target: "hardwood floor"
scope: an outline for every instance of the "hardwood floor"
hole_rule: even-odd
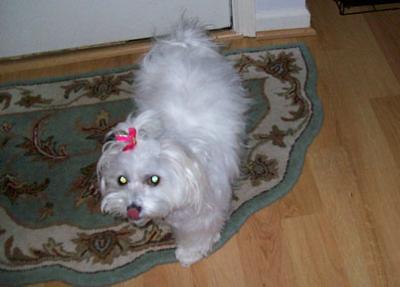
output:
[[[302,41],[306,42],[314,55],[318,68],[318,93],[323,102],[325,113],[324,126],[308,152],[302,176],[292,192],[283,199],[253,215],[234,237],[226,245],[213,255],[188,269],[183,268],[176,264],[158,266],[132,280],[121,283],[115,286],[331,286],[400,286],[400,150],[400,11],[384,12],[360,15],[340,16],[334,1],[308,0],[313,24],[318,36],[273,40],[249,39],[232,40],[229,44],[231,49]],[[81,63],[76,58],[67,63],[53,61],[24,69],[23,62],[17,71],[0,69],[0,81],[82,72],[132,63],[138,55],[129,54],[98,59],[85,58]],[[34,286],[63,286],[63,283],[51,282]]]

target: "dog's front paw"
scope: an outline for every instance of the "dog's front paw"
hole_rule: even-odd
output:
[[[212,239],[212,245],[213,245],[218,242],[221,238],[221,237],[220,233],[218,233],[214,235]]]
[[[209,254],[212,249],[212,247],[215,243],[219,241],[220,237],[221,237],[219,233],[215,234],[198,241],[198,244],[191,245],[189,248],[187,244],[184,248],[178,242],[178,246],[175,253],[177,259],[183,266],[187,267],[205,257]]]
[[[201,250],[192,248],[188,248],[178,247],[175,252],[176,257],[179,262],[180,262],[182,266],[187,267],[198,261],[206,255],[201,252]]]

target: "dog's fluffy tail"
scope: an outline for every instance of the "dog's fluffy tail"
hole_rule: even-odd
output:
[[[193,18],[189,19],[182,16],[179,22],[173,27],[172,32],[169,36],[163,39],[159,39],[159,41],[173,45],[185,47],[198,47],[217,48],[217,45],[211,41],[209,39],[206,32],[205,26],[201,25],[197,18]]]

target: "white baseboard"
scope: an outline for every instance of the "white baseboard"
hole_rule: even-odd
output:
[[[305,8],[298,8],[294,9],[282,9],[267,11],[256,11],[256,30],[259,31],[277,30],[288,29],[305,28],[310,27],[310,15],[309,11]]]

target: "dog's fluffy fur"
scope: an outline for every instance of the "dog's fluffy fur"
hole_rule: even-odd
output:
[[[114,140],[106,142],[97,166],[100,187],[103,198],[101,207],[104,212],[126,217],[136,224],[143,224],[149,219],[161,219],[171,226],[177,243],[176,257],[182,264],[187,266],[206,256],[220,236],[220,232],[229,214],[231,198],[231,185],[239,172],[239,155],[245,127],[244,115],[248,104],[239,78],[232,66],[218,52],[217,46],[209,40],[205,33],[195,21],[181,21],[170,36],[157,40],[151,50],[142,61],[140,69],[136,74],[135,82],[136,92],[134,98],[139,110],[119,124],[110,132],[109,137],[134,127],[137,131],[135,149],[123,151],[125,143]],[[157,175],[160,180],[157,184],[149,182],[152,175]],[[121,175],[128,179],[126,184],[117,183]]]

